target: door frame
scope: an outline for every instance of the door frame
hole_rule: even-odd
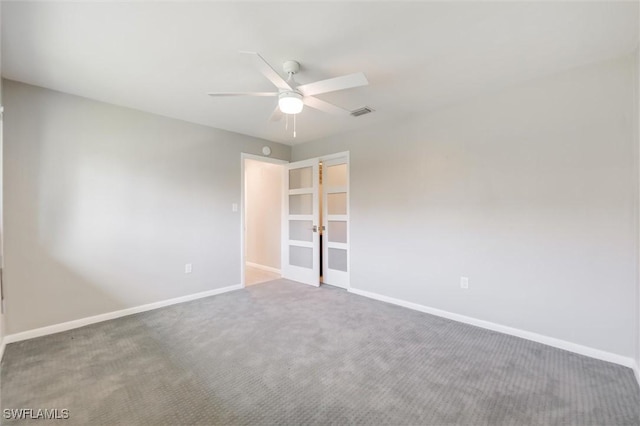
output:
[[[259,161],[275,164],[284,165],[290,163],[290,161],[241,152],[241,190],[239,207],[240,217],[240,233],[241,237],[240,242],[240,268],[241,286],[246,288],[245,279],[245,265],[246,261],[245,248],[245,225],[245,159],[249,159]],[[351,194],[350,176],[351,174],[350,151],[344,151],[336,153],[316,157],[321,161],[341,158],[345,158],[348,165],[348,182],[347,207],[349,214],[349,225],[347,229],[347,248],[348,252],[347,267],[348,278],[347,290],[351,289],[350,279],[351,275],[351,225],[352,221],[350,204]],[[284,215],[284,194],[281,192],[282,210],[282,215]],[[282,181],[284,181],[284,172],[285,168],[283,168]],[[282,236],[281,238],[281,246],[282,244]]]
[[[240,246],[240,257],[241,261],[240,266],[240,275],[241,279],[240,283],[243,288],[246,287],[245,278],[246,252],[246,232],[245,201],[246,193],[245,170],[245,160],[251,160],[274,164],[281,165],[289,164],[289,161],[280,159],[251,154],[242,152],[241,155],[241,194],[239,206],[240,218],[240,229],[241,233]],[[284,195],[282,191],[284,175],[284,167],[282,167],[281,180],[280,184],[281,192],[281,209],[284,202]]]

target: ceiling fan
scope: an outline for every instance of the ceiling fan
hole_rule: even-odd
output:
[[[291,60],[283,62],[283,70],[288,76],[286,80],[279,74],[273,68],[259,53],[242,51],[241,53],[253,55],[262,74],[275,85],[278,91],[270,92],[220,92],[208,93],[208,95],[216,97],[235,96],[278,97],[278,104],[272,114],[270,119],[275,122],[281,119],[283,113],[294,115],[300,113],[305,105],[320,111],[336,115],[350,115],[351,111],[332,104],[314,97],[316,95],[368,85],[368,81],[362,72],[337,77],[301,85],[295,82],[294,75],[299,72],[301,66],[298,62]]]

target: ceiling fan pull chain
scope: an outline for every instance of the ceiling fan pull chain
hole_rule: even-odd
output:
[[[293,118],[293,123],[294,121],[293,128],[293,137],[296,138],[296,115],[294,115]]]
[[[288,120],[289,114],[285,114],[285,130],[288,130]]]

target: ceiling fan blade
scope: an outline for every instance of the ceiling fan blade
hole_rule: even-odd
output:
[[[273,83],[278,89],[291,91],[293,89],[290,84],[277,73],[273,68],[259,53],[255,52],[242,51],[239,53],[250,54],[257,58],[256,62],[259,68],[263,75]]]
[[[207,94],[210,96],[221,97],[244,96],[249,96],[268,97],[277,96],[279,92],[213,92]]]
[[[303,85],[297,87],[297,90],[301,91],[305,96],[310,96],[341,90],[368,85],[368,81],[364,73],[361,72],[319,81]]]
[[[279,106],[276,106],[270,117],[270,121],[280,121],[282,118],[283,114],[280,109]]]
[[[342,108],[327,102],[314,97],[306,96],[303,99],[304,104],[310,107],[329,114],[346,116],[351,114],[351,111]]]

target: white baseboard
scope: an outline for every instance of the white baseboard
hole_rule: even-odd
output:
[[[107,313],[39,328],[4,336],[3,345],[65,331],[96,323],[156,309],[168,306],[224,293],[236,290],[243,289],[241,284],[220,288],[202,292],[170,299]]]
[[[4,351],[6,344],[5,339],[0,339],[0,363],[1,363],[4,352]]]
[[[281,274],[281,270],[276,268],[247,261],[246,263],[245,261],[246,266],[248,266],[263,270],[269,272],[278,273],[276,274]]]
[[[635,362],[632,358],[623,356],[597,349],[550,337],[527,331],[498,324],[418,304],[362,290],[352,288],[348,291],[355,294],[422,312],[502,333],[518,337],[561,349],[631,368],[634,368]],[[635,372],[638,379],[638,371],[636,367]]]
[[[635,374],[635,377],[638,383],[639,388],[640,386],[640,365],[637,361],[636,363],[635,361],[633,369]]]

